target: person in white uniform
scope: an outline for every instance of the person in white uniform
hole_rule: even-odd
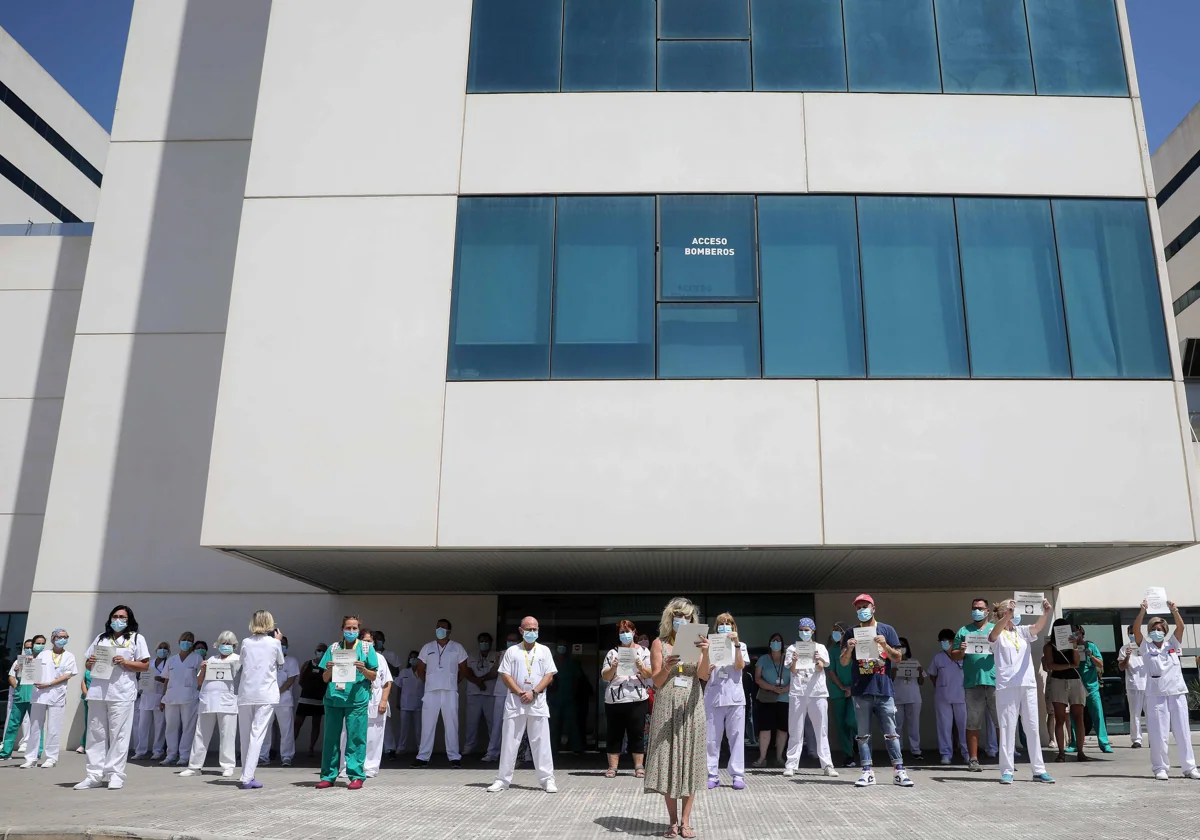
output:
[[[188,631],[179,635],[179,654],[168,658],[162,676],[166,679],[161,706],[165,715],[165,755],[160,763],[165,766],[188,765],[196,727],[199,698],[197,675],[204,660],[193,648],[195,638],[192,632]]]
[[[963,667],[963,663],[952,659],[949,654],[955,634],[951,628],[945,628],[939,632],[939,649],[930,662],[927,672],[934,684],[935,713],[941,765],[952,764],[954,747],[953,732],[957,728],[959,750],[964,762],[968,761],[968,749],[965,736],[966,712]]]
[[[746,701],[743,683],[743,673],[749,662],[748,647],[740,641],[736,621],[730,613],[722,613],[716,617],[715,624],[717,634],[730,637],[734,659],[730,665],[711,668],[706,678],[704,697],[706,716],[707,786],[712,789],[719,787],[719,761],[722,739],[727,738],[729,745],[728,769],[734,790],[745,789],[745,756]],[[650,667],[649,650],[645,650],[645,677],[648,681],[653,673]]]
[[[548,793],[557,793],[550,740],[549,713],[546,691],[558,669],[548,648],[537,644],[539,625],[535,617],[527,616],[521,621],[522,643],[506,650],[499,668],[499,677],[509,692],[505,699],[501,755],[497,777],[487,792],[499,792],[508,788],[511,783],[522,738],[527,732],[540,785]]]
[[[499,655],[493,649],[493,639],[490,633],[483,632],[477,638],[478,650],[467,659],[467,703],[466,736],[463,754],[473,755],[481,741],[485,754],[496,720],[494,716],[494,688],[498,679]],[[486,736],[481,740],[479,734],[481,720],[486,724]]]
[[[1043,630],[1052,609],[1051,604],[1043,599],[1043,613],[1033,626],[1023,626],[1014,599],[993,605],[993,626],[989,634],[993,647],[997,709],[999,720],[999,758],[1002,784],[1011,784],[1013,779],[1018,717],[1023,724],[1034,782],[1054,784],[1054,779],[1047,774],[1040,744],[1038,698],[1036,666],[1032,657],[1033,644]]]
[[[67,684],[72,677],[79,673],[74,656],[65,649],[70,637],[65,629],[58,628],[51,635],[51,647],[41,652],[37,657],[38,680],[34,682],[30,712],[30,739],[33,744],[44,743],[42,769],[56,766],[59,756],[62,725],[66,702]],[[35,765],[37,750],[31,750],[21,768],[29,768]]]
[[[165,751],[165,714],[163,703],[165,680],[164,674],[170,655],[170,644],[164,641],[158,644],[150,669],[140,675],[139,680],[141,691],[137,703],[138,716],[135,723],[134,752],[132,759],[137,760],[153,756],[160,758]]]
[[[383,756],[386,736],[386,723],[391,713],[389,698],[393,683],[392,673],[386,659],[376,651],[380,663],[371,687],[371,697],[367,711],[366,752],[364,763],[364,774],[369,778],[377,777]],[[343,725],[341,740],[340,776],[347,776],[346,761],[346,731]],[[364,646],[374,647],[375,634],[367,628],[362,628],[359,637]]]
[[[237,696],[237,709],[242,763],[241,790],[260,789],[263,785],[254,778],[259,757],[270,731],[276,705],[280,702],[279,678],[278,673],[286,661],[279,640],[282,634],[275,626],[275,621],[271,613],[265,610],[257,610],[249,623],[250,636],[242,640],[240,650],[241,681]]]
[[[925,670],[918,665],[915,677],[900,676],[898,669],[893,669],[892,673],[897,732],[903,744],[904,734],[908,735],[909,751],[913,758],[922,758],[922,752],[920,746],[920,718],[922,706],[921,688],[925,680]],[[912,659],[911,647],[906,637],[899,637],[902,654],[902,663]]]
[[[417,650],[409,651],[406,668],[401,671],[395,681],[400,696],[399,703],[399,720],[396,726],[397,736],[397,754],[406,754],[412,749],[418,749],[421,735],[421,718],[425,683],[417,676],[416,667],[419,662]]]
[[[446,752],[451,768],[461,768],[461,754],[459,748],[459,715],[458,682],[466,677],[468,656],[462,645],[450,639],[452,625],[448,619],[440,619],[435,630],[436,640],[426,644],[418,655],[417,674],[425,683],[422,710],[422,725],[420,750],[411,767],[419,768],[428,766],[434,746],[439,715],[443,722]]]
[[[1186,626],[1174,602],[1168,602],[1175,624],[1173,633],[1168,637],[1166,620],[1160,616],[1151,617],[1147,625],[1147,638],[1142,635],[1142,626],[1146,616],[1147,604],[1144,600],[1133,624],[1135,638],[1146,669],[1147,728],[1153,772],[1156,780],[1168,781],[1170,768],[1168,734],[1174,734],[1181,767],[1185,778],[1200,779],[1193,752],[1188,713],[1188,688],[1183,678],[1180,660]]]
[[[505,701],[509,691],[502,680],[497,677],[493,690],[493,719],[495,726],[491,729],[487,751],[481,760],[485,762],[498,762],[500,757],[503,728],[504,710]],[[511,631],[506,637],[506,650],[520,644],[520,634]],[[524,749],[519,760],[524,761],[531,760],[526,737]]]
[[[1125,683],[1127,699],[1130,708],[1131,748],[1142,748],[1142,716],[1146,698],[1147,679],[1144,659],[1141,655],[1137,644],[1133,625],[1129,625],[1128,632],[1129,643],[1123,646],[1118,655],[1118,667],[1125,675]]]
[[[279,682],[279,701],[274,708],[274,717],[278,725],[279,738],[278,749],[282,767],[291,766],[295,752],[294,714],[296,705],[296,693],[293,689],[298,685],[299,671],[299,664],[296,658],[288,655],[288,637],[280,635],[279,640],[281,650],[284,655],[284,664],[277,671],[277,678]],[[264,766],[269,764],[270,747],[270,737],[264,739],[259,756],[259,764]]]
[[[386,718],[384,734],[384,755],[391,757],[395,757],[398,739],[399,713],[399,690],[390,690],[389,695],[389,703],[391,708]],[[389,671],[395,681],[404,666],[397,652],[387,647],[384,631],[376,630],[374,634],[374,644],[377,655],[387,663]]]
[[[199,713],[187,768],[178,775],[185,777],[201,775],[214,727],[218,728],[219,738],[218,755],[223,777],[233,777],[236,764],[235,746],[238,721],[237,683],[240,675],[240,658],[236,652],[237,638],[233,631],[225,630],[216,638],[217,652],[200,665],[197,680],[199,684]],[[217,663],[231,664],[231,669],[209,667]]]
[[[76,791],[99,787],[107,781],[108,789],[119,789],[124,786],[138,676],[150,667],[150,653],[144,638],[138,631],[138,624],[132,610],[127,605],[119,605],[110,612],[103,631],[92,642],[85,655],[85,665],[92,673],[91,685],[88,691],[87,752],[86,778],[75,786]],[[106,675],[98,672],[97,663],[97,651],[101,648],[112,648],[103,652],[106,658],[111,654],[111,672]]]
[[[793,776],[798,768],[804,741],[806,721],[811,720],[816,740],[816,752],[825,776],[835,777],[839,775],[833,765],[828,739],[828,690],[825,672],[830,663],[828,650],[822,643],[814,642],[815,622],[809,618],[802,618],[798,624],[799,641],[789,646],[784,659],[784,666],[790,673],[788,718],[789,726],[789,742],[783,776]],[[807,655],[806,646],[812,644],[811,658]]]

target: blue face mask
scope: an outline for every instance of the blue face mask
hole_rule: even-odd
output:
[[[778,640],[772,640],[770,643],[770,649],[773,651],[780,651],[782,647],[782,643]]]
[[[808,630],[800,630],[799,633],[799,637],[801,641],[807,642],[811,640],[813,635],[812,631]]]
[[[281,649],[284,654],[286,654],[288,650],[288,646],[286,645],[281,645]]]
[[[127,628],[127,621],[123,619],[111,619],[110,626],[113,632],[120,634]]]
[[[717,627],[717,632],[720,634],[731,634],[733,629],[731,625],[721,625]]]
[[[438,640],[443,640],[447,638],[449,631],[445,628],[437,627],[435,631],[435,635]]]
[[[560,655],[562,655],[566,653],[566,647],[564,646],[557,646],[556,648],[556,652]]]
[[[836,630],[831,633],[831,637],[834,642],[840,642],[843,635],[841,631]]]
[[[60,649],[65,648],[68,642],[68,638],[59,638],[54,640],[54,646]]]
[[[343,634],[344,638],[347,642],[353,642],[357,640],[359,634],[357,630],[344,630]]]
[[[189,651],[192,647],[192,641],[182,640],[179,643],[180,650],[184,652]]]
[[[619,639],[622,645],[628,645],[632,643],[633,639],[633,634],[630,632],[619,632]]]
[[[219,651],[222,655],[229,656],[233,651],[233,645],[229,644],[222,644],[217,647]]]
[[[489,642],[480,642],[479,647],[480,651],[484,652],[488,652],[491,646]]]
[[[518,641],[510,640],[509,639],[506,643],[507,648],[511,648],[515,646],[520,643]]]
[[[941,640],[940,643],[941,649],[944,651],[949,651],[952,643],[948,640]]]
[[[1160,643],[1164,640],[1166,635],[1163,631],[1159,630],[1149,631],[1149,637],[1152,641],[1156,643]]]
[[[974,621],[980,621],[984,619],[986,615],[986,611],[981,609],[973,609],[971,613],[972,617]]]
[[[408,663],[410,667],[415,667],[418,661],[418,657],[409,657]]]
[[[530,630],[528,631],[523,631],[523,639],[528,644],[532,644],[536,642],[538,638],[538,630]]]
[[[689,622],[687,618],[679,617],[674,617],[672,623],[674,630],[677,631],[682,627]]]
[[[1014,627],[1019,626],[1021,623],[1022,616],[1019,614],[1014,614],[1012,617],[1011,622]]]
[[[35,643],[32,648],[32,652],[36,655],[41,653],[44,650],[45,646],[44,644],[37,644]]]
[[[160,659],[166,659],[169,655],[169,650],[161,648],[157,650],[157,657]]]
[[[865,622],[870,620],[873,616],[873,609],[870,607],[865,607],[857,610],[857,616],[860,621]]]
[[[196,653],[202,658],[207,657],[208,651],[206,648],[197,648]]]

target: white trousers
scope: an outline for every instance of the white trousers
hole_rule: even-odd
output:
[[[719,760],[722,737],[727,737],[730,749],[728,772],[733,779],[745,778],[744,753],[746,717],[746,705],[733,706],[707,706],[706,713],[707,766],[709,780],[719,779]]]
[[[490,736],[494,727],[494,711],[495,707],[494,696],[489,694],[467,695],[466,739],[463,752],[468,755],[474,754],[480,741],[479,736],[479,724],[481,720],[485,722],[488,737],[483,740],[485,745],[490,743]]]
[[[437,725],[439,714],[442,719],[445,735],[445,748],[448,759],[452,761],[462,760],[459,748],[459,709],[458,692],[441,690],[428,691],[424,694],[422,713],[422,727],[420,749],[417,759],[428,762],[433,752]]]
[[[1146,693],[1144,689],[1133,689],[1127,688],[1127,697],[1130,708],[1131,741],[1139,744],[1142,740],[1142,724],[1141,719],[1146,701]]]
[[[494,726],[489,725],[489,742],[485,757],[490,760],[495,760],[500,756],[503,728],[505,699],[505,695],[493,695],[493,706],[492,719]]]
[[[378,774],[381,764],[386,732],[386,722],[388,717],[368,717],[366,736],[366,746],[364,762],[364,775],[369,778],[374,778]],[[346,731],[344,725],[340,737],[340,775],[346,776]]]
[[[920,741],[920,718],[922,703],[919,699],[911,703],[896,704],[895,722],[897,735],[901,738],[901,745],[904,741],[904,734],[907,733],[910,753],[917,753],[921,752]]]
[[[397,753],[408,753],[411,748],[417,748],[419,744],[421,735],[421,726],[422,710],[401,710],[398,714],[398,722],[396,726],[397,734]]]
[[[239,704],[237,714],[242,762],[241,783],[253,780],[264,744],[269,744],[268,738],[276,707],[272,704]]]
[[[1186,774],[1196,767],[1192,745],[1187,703],[1188,695],[1148,696],[1147,725],[1153,772],[1170,770],[1168,743],[1168,734],[1174,734],[1182,770]]]
[[[389,700],[389,707],[390,713],[386,718],[384,733],[384,750],[388,752],[395,752],[397,744],[397,737],[399,726],[399,713],[398,708],[394,705],[393,698]]]
[[[796,697],[789,697],[788,710],[789,736],[785,768],[794,770],[798,768],[804,741],[806,721],[811,720],[816,740],[816,753],[823,768],[833,766],[828,739],[828,698]]]
[[[554,778],[553,756],[550,741],[549,718],[519,714],[513,717],[504,719],[502,727],[502,745],[497,780],[502,782],[507,786],[511,783],[519,750],[523,736],[528,734],[533,759],[539,782],[543,786]]]
[[[294,708],[289,698],[286,702],[273,706],[274,718],[278,723],[279,736],[278,749],[281,760],[291,762],[295,757]],[[259,762],[264,762],[268,760],[271,746],[270,729],[268,727],[268,736],[264,738],[259,755]]]
[[[88,700],[87,740],[87,776],[101,779],[116,777],[123,781],[126,776],[125,772],[129,749],[135,701],[112,701]]]
[[[44,737],[43,756],[46,762],[57,762],[60,751],[60,742],[62,723],[65,711],[65,706],[49,706],[42,704],[32,703],[29,708],[30,731],[31,743],[38,744],[40,738]],[[27,759],[36,758],[36,754],[27,755]]]
[[[164,753],[166,740],[165,729],[165,711],[155,710],[142,710],[136,725],[135,754],[139,756],[156,755]]]
[[[935,699],[935,708],[937,731],[940,755],[947,758],[952,757],[954,749],[953,736],[953,727],[957,726],[960,753],[964,757],[968,755],[968,750],[965,738],[966,710],[965,702],[953,703]]]
[[[227,769],[232,770],[236,765],[235,745],[239,715],[231,713],[205,713],[198,714],[194,737],[190,748],[189,769],[199,770],[203,767],[213,731],[214,725],[219,731],[219,764],[223,770]]]
[[[1014,686],[996,690],[997,713],[999,717],[999,761],[1001,774],[1014,772],[1014,757],[1017,740],[1018,717],[1020,717],[1026,736],[1026,741],[1032,772],[1036,776],[1046,772],[1041,747],[1039,726],[1038,691],[1036,686]]]
[[[167,760],[188,761],[197,727],[198,702],[184,704],[169,704],[165,706],[165,747]]]

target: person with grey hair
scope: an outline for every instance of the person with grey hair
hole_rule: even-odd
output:
[[[240,658],[236,652],[237,638],[233,631],[225,630],[216,638],[217,652],[201,664],[197,678],[200,687],[199,700],[199,713],[188,765],[179,775],[185,777],[201,775],[214,726],[219,730],[219,761],[223,777],[233,777],[236,764],[235,747],[238,724],[238,701],[236,688],[240,671]]]

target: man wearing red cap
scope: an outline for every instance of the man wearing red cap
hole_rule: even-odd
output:
[[[875,634],[871,643],[877,647],[869,658],[861,659],[856,656],[857,641],[854,634],[848,634],[844,641],[840,659],[844,666],[855,662],[851,691],[857,723],[857,740],[862,774],[855,787],[875,786],[871,742],[871,715],[875,715],[884,734],[885,742],[894,770],[894,785],[912,788],[913,782],[904,768],[895,720],[896,712],[891,675],[892,664],[901,660],[902,654],[898,635],[892,626],[876,621],[874,599],[867,593],[859,595],[854,601],[859,628],[871,628]]]

